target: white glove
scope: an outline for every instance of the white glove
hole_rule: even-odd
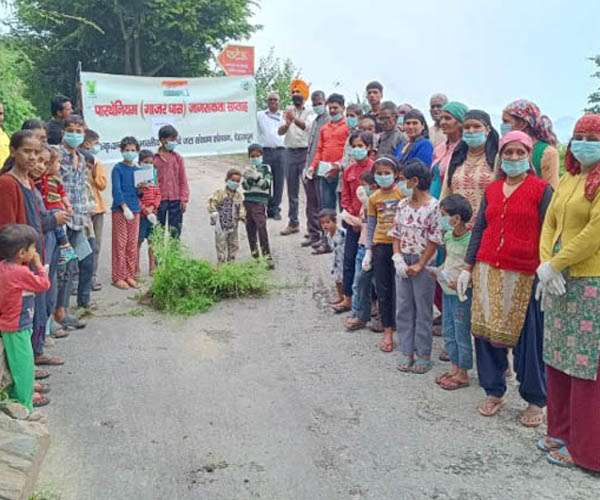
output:
[[[406,273],[408,266],[405,261],[401,253],[395,253],[392,258],[396,272],[396,276],[401,279],[405,279],[408,277]]]
[[[151,213],[146,216],[147,220],[153,225],[156,225],[158,222],[157,216],[153,213]]]
[[[546,286],[541,282],[543,281],[539,280],[537,285],[535,293],[535,300],[539,302],[540,302],[540,309],[543,313],[544,307],[545,297],[547,293]]]
[[[460,303],[466,301],[467,297],[466,293],[471,281],[471,272],[464,270],[462,270],[458,277],[457,282],[457,292]]]
[[[306,179],[313,180],[314,176],[314,169],[312,169],[312,167],[307,168],[309,169],[305,169],[304,174]]]
[[[566,293],[565,280],[562,274],[554,269],[550,262],[543,262],[538,268],[536,272],[542,286],[543,287],[538,286],[536,289],[536,301],[542,296],[542,290],[553,295],[562,295]]]
[[[372,266],[372,252],[369,248],[366,252],[362,262],[362,268],[363,272],[368,272],[371,270]]]
[[[123,209],[123,213],[126,220],[130,221],[134,219],[134,215],[127,205]]]
[[[218,220],[218,212],[211,212],[210,215],[210,225],[215,225]]]

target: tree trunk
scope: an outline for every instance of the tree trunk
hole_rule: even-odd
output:
[[[142,68],[141,53],[140,46],[140,42],[139,33],[135,33],[133,41],[134,41],[134,57],[135,75],[143,75]]]
[[[124,73],[130,75],[128,74],[132,74],[131,55],[131,41],[129,38],[125,38],[124,41],[125,45],[124,58]]]

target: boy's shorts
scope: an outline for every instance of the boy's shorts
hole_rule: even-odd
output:
[[[145,240],[150,238],[153,232],[153,224],[143,215],[140,219],[139,231],[138,244],[142,244]]]

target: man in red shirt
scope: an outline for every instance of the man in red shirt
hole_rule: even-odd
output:
[[[342,95],[334,93],[329,96],[326,102],[331,120],[321,128],[316,154],[311,166],[311,174],[319,176],[320,182],[321,208],[336,209],[337,195],[337,187],[345,143],[349,135],[349,128],[345,121],[344,114],[345,101]]]

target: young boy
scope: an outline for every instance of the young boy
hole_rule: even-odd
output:
[[[329,245],[333,250],[333,264],[331,272],[334,278],[336,287],[337,298],[332,301],[332,305],[344,301],[343,288],[343,271],[344,249],[346,234],[346,229],[337,226],[337,218],[335,209],[329,209],[325,208],[320,211],[319,216],[321,226],[325,234],[329,241]]]
[[[8,365],[13,381],[9,396],[24,405],[30,413],[30,419],[39,419],[40,416],[33,416],[34,372],[34,358],[31,340],[35,302],[35,293],[47,292],[51,286],[46,271],[36,250],[38,234],[32,227],[20,224],[10,224],[0,228],[0,256],[3,260],[0,264],[0,327]],[[28,266],[31,262],[37,274],[33,273]]]
[[[244,205],[244,196],[239,192],[242,176],[240,171],[236,169],[229,169],[226,175],[225,187],[214,192],[212,196],[209,198],[208,209],[210,216],[210,224],[215,226],[215,241],[218,263],[222,263],[235,260],[236,255],[239,249],[238,230],[238,224],[240,221],[245,223],[246,217]]]
[[[141,150],[138,159],[139,168],[149,168],[153,170],[154,178],[154,183],[147,186],[144,190],[140,199],[140,206],[141,210],[140,217],[138,243],[138,257],[136,275],[141,275],[140,264],[140,255],[141,247],[146,239],[150,239],[154,227],[158,222],[157,215],[161,201],[161,195],[160,188],[157,182],[157,173],[153,163],[153,153],[148,150]],[[149,275],[153,275],[156,265],[156,260],[149,243],[148,245]]]
[[[105,171],[102,163],[96,158],[93,166],[88,171],[88,182],[92,188],[96,206],[92,218],[93,228],[95,236],[94,259],[94,265],[92,287],[92,291],[100,291],[102,286],[97,279],[97,275],[99,256],[102,245],[103,230],[106,207],[103,200],[102,193],[106,188],[107,184]],[[100,138],[98,133],[90,129],[86,129],[84,136],[84,141],[80,149],[84,152],[86,151],[95,156],[102,150],[99,143]]]
[[[443,290],[443,307],[442,328],[446,352],[449,356],[452,364],[451,370],[436,378],[436,382],[445,390],[454,390],[469,386],[468,370],[472,368],[473,363],[470,319],[471,315],[471,294],[469,289],[466,302],[460,302],[457,297],[456,286],[458,276],[463,266],[465,257],[470,240],[471,234],[466,225],[472,217],[472,209],[468,200],[461,195],[456,194],[446,197],[440,204],[440,226],[445,231],[444,238],[444,243],[446,251],[446,259],[442,266],[431,269]]]
[[[273,267],[270,250],[267,229],[266,207],[268,203],[272,178],[270,167],[263,163],[263,150],[261,145],[255,143],[249,146],[248,150],[251,166],[244,170],[242,184],[244,191],[244,206],[246,214],[246,226],[249,244],[252,256],[258,259],[259,253],[257,246],[257,235],[260,242],[262,256],[268,259],[269,267]]]
[[[165,125],[159,129],[158,137],[161,145],[153,160],[158,176],[158,183],[161,194],[161,201],[158,211],[158,221],[165,227],[168,218],[168,224],[174,236],[179,237],[181,233],[183,217],[189,201],[189,188],[183,158],[175,150],[178,144],[178,132],[172,125]]]

